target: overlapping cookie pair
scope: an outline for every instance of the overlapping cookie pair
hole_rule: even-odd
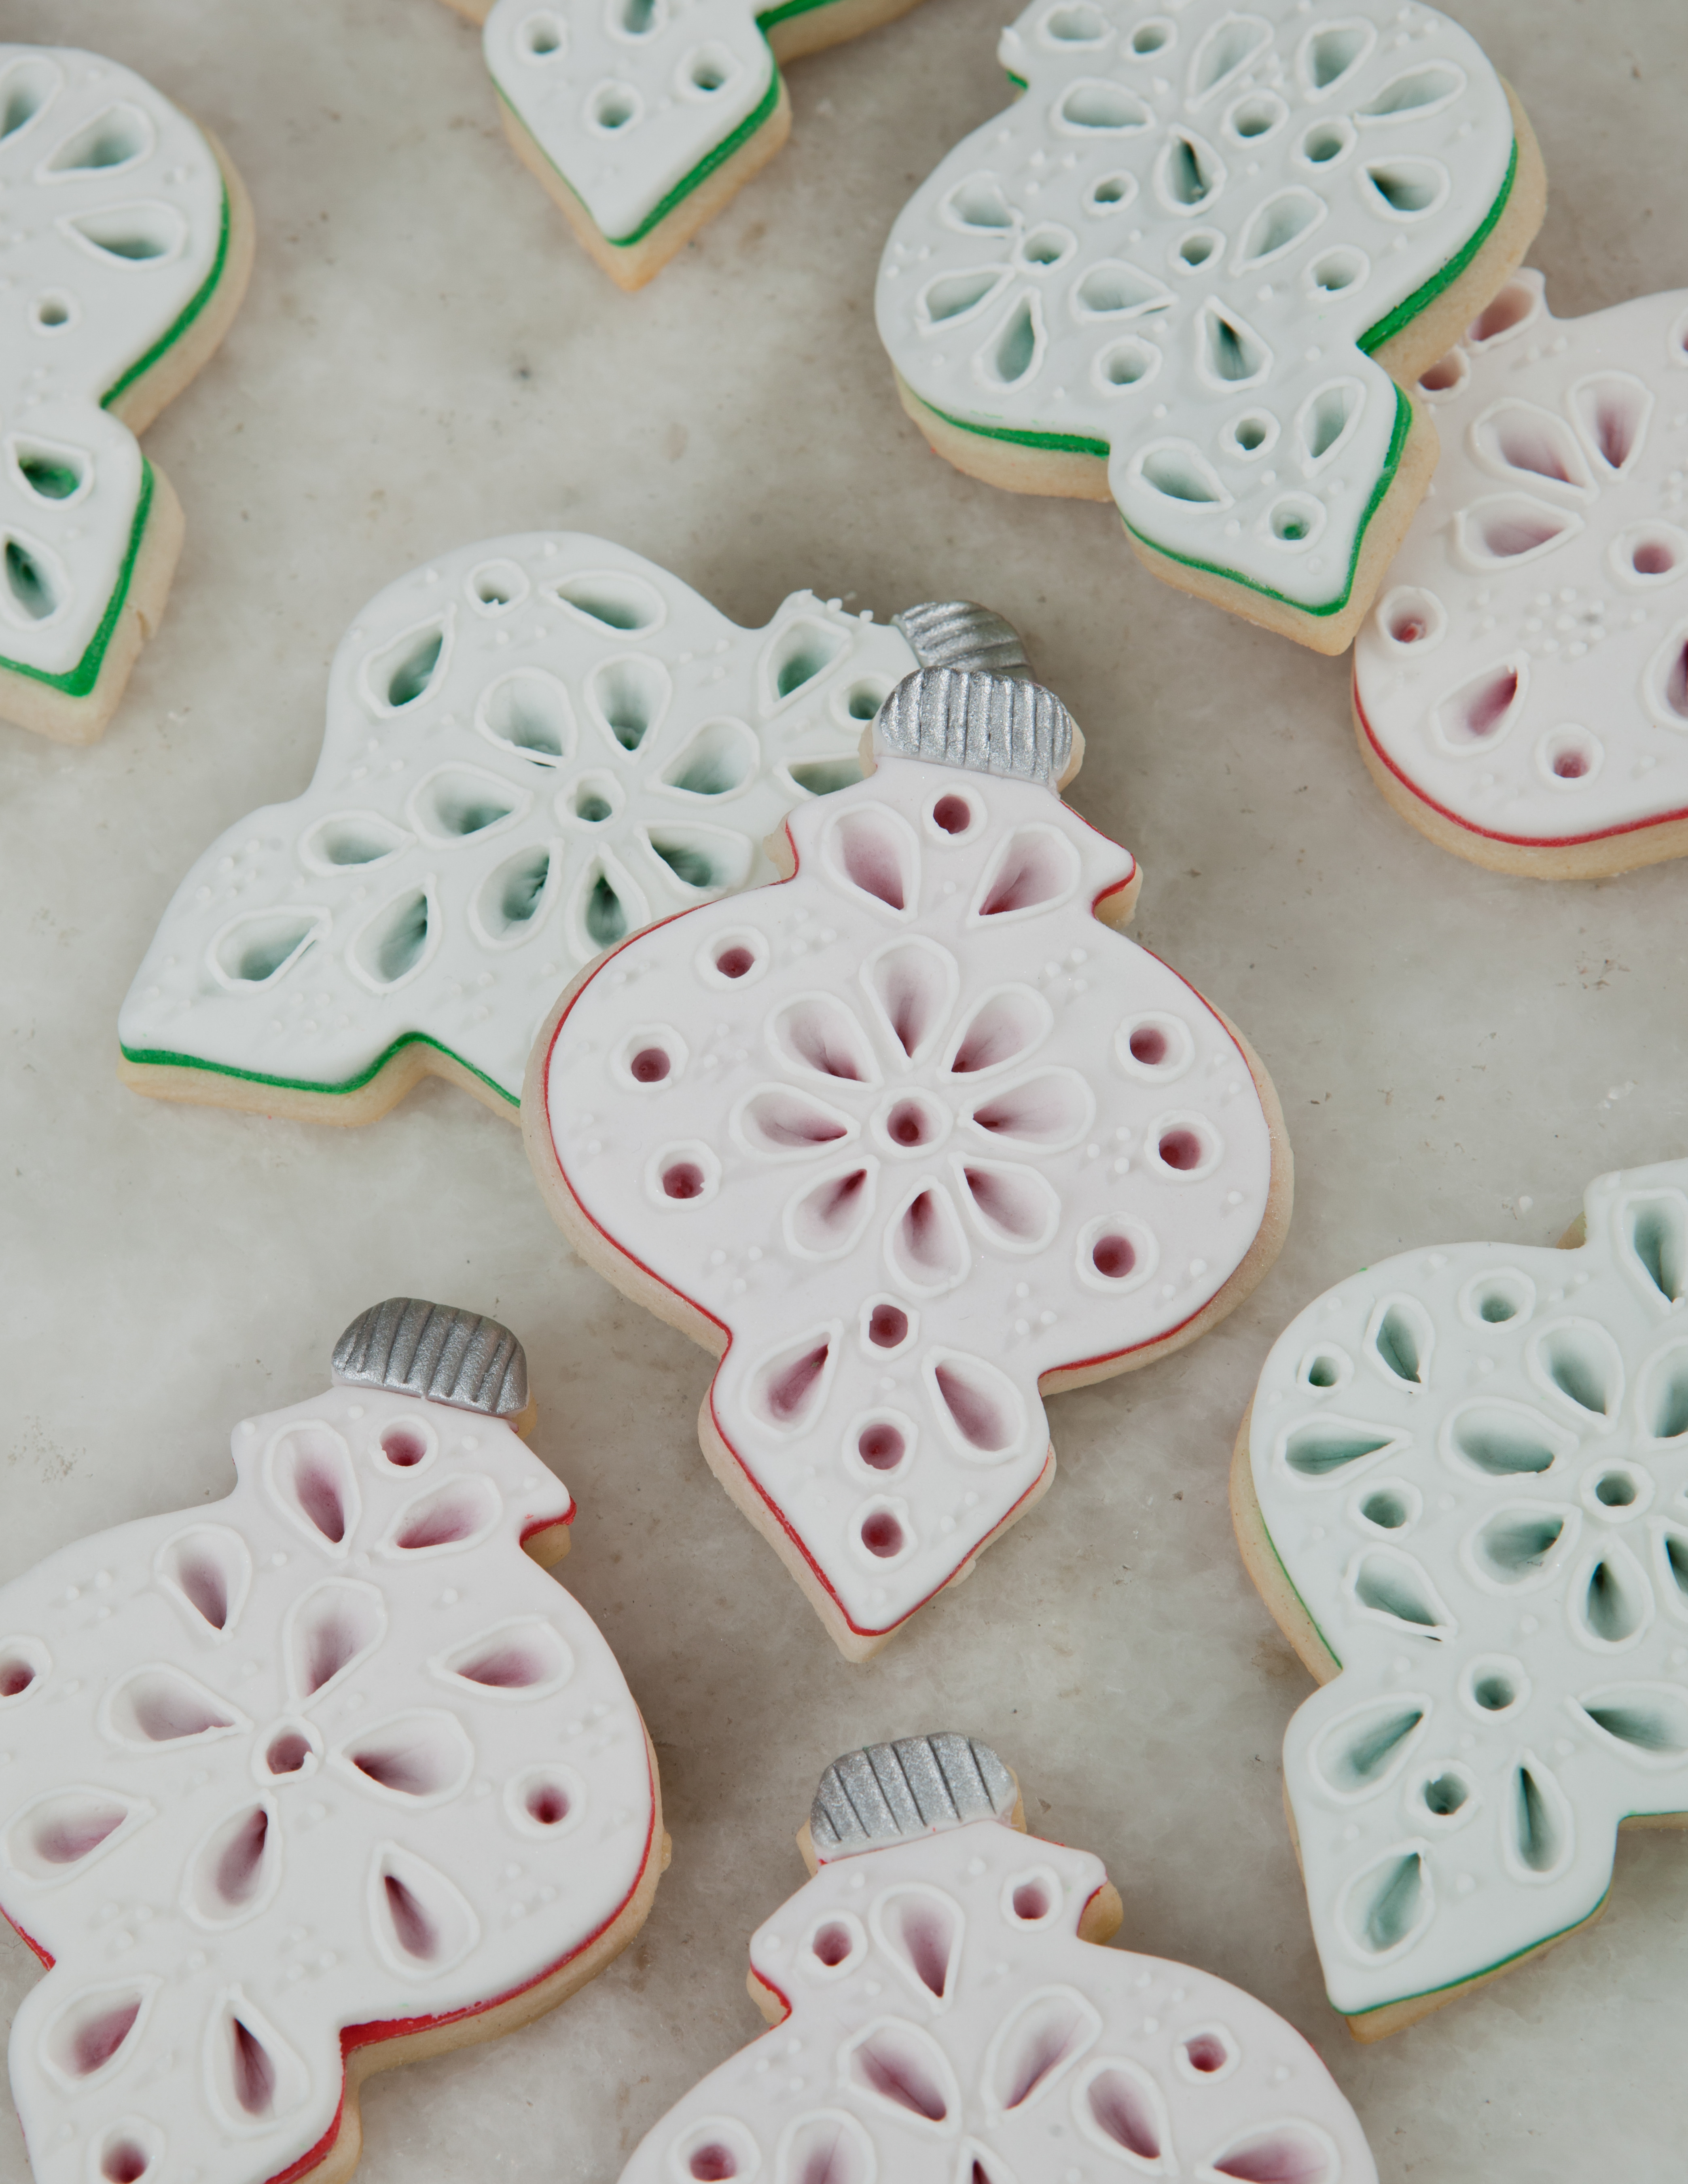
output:
[[[1271,1083],[1240,1036],[1165,965],[1117,935],[1140,884],[1137,864],[1062,803],[1082,746],[1065,708],[1028,678],[1017,637],[997,616],[963,604],[915,607],[884,627],[798,593],[763,632],[742,632],[655,566],[597,539],[570,535],[506,540],[463,551],[393,588],[362,616],[334,666],[323,761],[304,798],[242,822],[185,878],[121,1013],[124,1072],[138,1089],[343,1122],[377,1114],[426,1069],[445,1073],[512,1114],[532,1049],[524,1108],[535,1168],[554,1212],[588,1262],[722,1357],[699,1428],[707,1457],[852,1658],[866,1658],[1045,1490],[1055,1467],[1041,1396],[1146,1362],[1194,1339],[1248,1293],[1278,1251],[1290,1215],[1290,1159]]]
[[[396,1298],[359,1317],[336,1346],[331,1389],[235,1430],[236,1490],[219,1505],[136,1520],[66,1548],[0,1591],[0,1703],[10,1749],[0,1818],[0,1906],[48,1966],[12,2025],[11,2081],[36,2177],[134,2184],[192,2170],[235,2183],[346,2177],[359,2155],[359,2087],[371,2070],[513,2029],[560,2003],[612,1959],[643,1925],[667,1858],[654,1753],[616,1662],[584,1612],[537,1567],[563,1552],[573,1502],[511,1429],[533,1423],[520,1344],[479,1316]],[[753,1992],[838,2053],[838,2083],[767,2071],[754,2053],[719,2071],[649,2137],[627,2176],[749,2180],[768,2158],[803,2184],[946,2175],[1013,2184],[1078,2129],[1086,2159],[1164,2167],[1178,2143],[1206,2157],[1205,2175],[1359,2184],[1375,2176],[1357,2122],[1309,2046],[1258,2002],[1206,1974],[1102,1949],[1122,1911],[1098,1859],[1024,1837],[1012,1780],[988,1747],[946,1735],[850,1754],[823,1778],[806,1844],[822,1871],[753,1943]]]
[[[1440,845],[1493,869],[1552,878],[1602,876],[1681,854],[1688,839],[1688,534],[1682,520],[1688,295],[1647,297],[1563,324],[1548,313],[1539,274],[1517,272],[1546,206],[1542,163],[1519,104],[1466,31],[1429,8],[1313,10],[1281,0],[1239,13],[1220,1],[1162,13],[1148,0],[1039,0],[1003,36],[1000,57],[1022,98],[949,155],[899,217],[880,269],[877,319],[908,410],[938,452],[970,474],[1015,490],[1113,499],[1137,555],[1156,576],[1326,653],[1356,646],[1353,710],[1362,755],[1392,805]]]

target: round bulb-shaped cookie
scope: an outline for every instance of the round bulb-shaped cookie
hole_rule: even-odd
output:
[[[1580,1242],[1562,1250],[1471,1242],[1419,1250],[1375,1263],[1311,1304],[1273,1347],[1237,1447],[1232,1497],[1243,1556],[1267,1605],[1323,1688],[1293,1718],[1284,1747],[1287,1797],[1329,1997],[1361,2039],[1380,2038],[1563,1939],[1600,1913],[1611,1883],[1617,1828],[1688,1819],[1688,1162],[1602,1177],[1588,1188]]]
[[[1133,856],[1071,812],[1058,792],[1079,754],[1071,716],[1050,693],[1017,677],[925,669],[897,686],[872,725],[871,776],[787,821],[788,880],[657,925],[604,959],[564,997],[532,1052],[523,1109],[531,1156],[549,1204],[584,1258],[721,1358],[699,1415],[702,1447],[729,1493],[776,1548],[848,1657],[868,1657],[1049,1486],[1056,1465],[1041,1396],[1141,1365],[1195,1338],[1240,1301],[1275,1256],[1290,1214],[1290,1158],[1272,1085],[1240,1035],[1173,971],[1111,928],[1129,915],[1140,878]]]
[[[743,630],[667,571],[602,538],[544,532],[471,543],[399,580],[366,606],[339,647],[330,673],[326,733],[314,779],[299,798],[248,814],[204,850],[178,886],[119,1015],[121,1075],[140,1092],[315,1121],[359,1124],[387,1112],[425,1073],[443,1075],[515,1120],[529,1049],[557,995],[585,963],[645,923],[774,874],[761,843],[788,811],[859,778],[861,731],[895,682],[924,660],[1019,661],[1019,640],[999,616],[960,602],[913,606],[884,626],[799,591],[759,631]]]
[[[588,254],[625,290],[641,287],[778,152],[791,132],[791,107],[779,64],[872,30],[908,11],[916,0],[802,0],[758,8],[749,0],[607,0],[595,7],[569,0],[447,0],[471,21],[484,22],[484,52],[506,133],[517,155],[547,191]]]
[[[1137,557],[1156,576],[1325,653],[1347,648],[1423,491],[1437,439],[1412,385],[1516,269],[1546,209],[1541,162],[1524,114],[1470,35],[1431,8],[1379,0],[1265,0],[1241,13],[1223,0],[1163,8],[1149,0],[1036,0],[1003,35],[1000,58],[1022,96],[950,153],[899,214],[879,270],[877,321],[909,413],[937,451],[969,474],[1012,489],[1115,500]]]
[[[0,44],[0,184],[8,208],[0,244],[0,712],[9,721],[69,744],[96,740],[115,709],[143,642],[161,616],[183,536],[182,510],[165,477],[142,454],[135,437],[187,385],[217,348],[239,305],[251,268],[254,231],[247,193],[220,146],[133,71],[92,53],[65,48]]]
[[[1509,283],[1419,384],[1442,439],[1436,475],[1355,645],[1353,706],[1362,754],[1390,805],[1438,844],[1488,868],[1550,878],[1601,877],[1688,852],[1688,529],[1683,476],[1688,464],[1688,291],[1640,298],[1571,321],[1553,318],[1540,273],[1524,271]]]
[[[572,1500],[511,1429],[532,1422],[522,1350],[507,1330],[476,1315],[398,1298],[364,1313],[340,1339],[328,1391],[235,1429],[236,1489],[220,1503],[133,1521],[66,1547],[0,1591],[0,1729],[8,1754],[0,1801],[0,1907],[48,1968],[19,2006],[10,2034],[11,2082],[37,2184],[140,2184],[193,2174],[236,2184],[347,2176],[359,2157],[358,2086],[373,2070],[515,2028],[554,2005],[604,1968],[643,1924],[666,1856],[654,1756],[618,1666],[589,1617],[538,1565],[565,1550]]]
[[[1028,1836],[1013,1778],[987,1745],[945,1733],[849,1753],[826,1770],[799,1844],[812,1878],[751,1937],[749,1990],[775,2028],[710,2074],[646,2135],[621,2184],[1118,2184],[1125,2177],[1185,2177],[1237,2184],[1374,2184],[1377,2172],[1357,2120],[1310,2044],[1259,2000],[1205,1971],[1103,1946],[1122,1923],[1122,1902],[1095,1855]]]

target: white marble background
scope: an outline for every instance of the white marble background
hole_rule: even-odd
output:
[[[538,1445],[581,1503],[567,1577],[616,1646],[658,1744],[676,1858],[642,1941],[586,1994],[516,2037],[374,2081],[365,2098],[365,2184],[503,2177],[608,2184],[671,2100],[759,2026],[741,1986],[748,1933],[800,1876],[791,1839],[823,1763],[860,1741],[948,1724],[989,1736],[1024,1779],[1034,1825],[1105,1855],[1126,1900],[1125,1941],[1232,1978],[1288,2014],[1318,2044],[1362,2117],[1386,2179],[1457,2184],[1680,2178],[1688,2021],[1688,1846],[1667,1833],[1624,1841],[1611,1913],[1596,1930],[1376,2049],[1358,2048],[1325,2003],[1279,1803],[1279,1738],[1309,1685],[1241,1574],[1225,1506],[1230,1440],[1271,1338],[1316,1290],[1379,1255],[1440,1238],[1557,1239],[1593,1173],[1684,1152],[1684,865],[1558,889],[1486,876],[1436,851],[1389,814],[1361,768],[1346,722],[1345,671],[1157,587],[1136,568],[1109,508],[1011,499],[949,471],[900,416],[873,331],[870,291],[882,238],[911,187],[1004,99],[988,0],[929,0],[904,23],[793,70],[794,144],[644,294],[614,292],[502,143],[474,32],[433,1],[9,0],[0,35],[87,44],[136,67],[221,135],[252,188],[260,232],[253,291],[223,352],[147,440],[185,502],[189,535],[168,618],[103,744],[70,753],[0,727],[0,1580],[85,1530],[224,1493],[233,1423],[320,1388],[333,1336],[365,1302],[402,1290],[495,1312],[525,1336],[543,1409]],[[547,526],[603,530],[666,563],[746,622],[802,582],[885,613],[920,597],[975,596],[1012,616],[1090,739],[1074,804],[1147,868],[1137,930],[1247,1029],[1280,1087],[1300,1170],[1290,1245],[1255,1299],[1194,1352],[1052,1404],[1062,1475],[1043,1505],[872,1667],[850,1669],[707,1473],[693,1438],[706,1360],[573,1262],[538,1201],[515,1128],[437,1083],[371,1129],[347,1134],[141,1100],[114,1079],[116,1006],[180,872],[217,829],[309,777],[331,649],[365,598],[436,550],[487,534]],[[1553,203],[1535,254],[1562,315],[1688,281],[1680,145],[1688,52],[1680,0],[1460,0],[1459,11],[1522,94],[1548,159]],[[0,1937],[0,2011],[29,1986],[34,1960]],[[10,2116],[0,2120],[0,2184],[23,2184],[28,2164]]]

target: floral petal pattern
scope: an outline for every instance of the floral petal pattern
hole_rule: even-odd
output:
[[[1209,1974],[1081,1940],[1078,1928],[1107,1877],[1095,1857],[1018,1834],[999,1819],[975,1819],[920,1838],[833,1857],[751,1939],[751,1971],[781,2022],[700,2083],[650,2131],[622,2174],[621,2184],[671,2184],[677,2178],[755,2178],[787,2184],[1121,2184],[1132,2178],[1255,2179],[1261,2184],[1373,2184],[1377,2173],[1357,2121],[1310,2046],[1259,2001]]]
[[[916,655],[901,632],[796,593],[761,632],[744,632],[666,571],[608,542],[579,534],[532,534],[466,546],[394,584],[366,606],[335,657],[322,754],[311,786],[294,802],[249,815],[207,850],[182,881],[123,1005],[119,1032],[131,1083],[164,1093],[218,1080],[220,1096],[270,1109],[278,1088],[328,1100],[355,1094],[406,1050],[443,1057],[499,1110],[513,1113],[533,1035],[558,993],[587,961],[652,920],[772,874],[760,844],[788,809],[861,772],[855,757],[864,723]]]
[[[1443,14],[1416,8],[1409,31],[1381,0],[1337,8],[1265,0],[1245,13],[1206,0],[1149,17],[1123,0],[1036,0],[1002,36],[999,58],[1023,96],[950,153],[900,214],[881,263],[877,306],[881,337],[919,415],[964,434],[1106,463],[1106,485],[1133,536],[1153,550],[1318,615],[1345,604],[1367,522],[1401,459],[1408,404],[1372,354],[1424,307],[1498,214],[1516,181],[1514,125],[1503,86],[1474,39]]]
[[[75,1544],[0,1591],[0,1698],[8,1759],[0,1811],[0,1908],[52,1964],[18,2009],[10,2041],[12,2084],[38,2184],[197,2173],[256,2184],[325,2153],[345,2095],[343,2037],[482,2009],[556,1970],[631,1905],[655,1852],[655,1787],[640,1719],[612,1656],[583,1611],[521,1550],[521,1538],[571,1516],[570,1496],[498,1419],[386,1391],[339,1386],[307,1404],[244,1423],[233,1437],[238,1485],[219,1507],[142,1518]],[[444,1513],[461,1498],[487,1522],[458,1531]],[[421,1523],[431,1544],[409,1555],[403,1541]]]
[[[1586,1194],[1586,1241],[1570,1251],[1467,1243],[1373,1264],[1308,1307],[1273,1347],[1253,1404],[1242,1531],[1264,1535],[1295,1592],[1276,1604],[1305,1652],[1334,1658],[1332,1680],[1300,1709],[1285,1739],[1285,1769],[1316,1936],[1333,2003],[1352,2019],[1397,2004],[1384,2030],[1594,1913],[1611,1881],[1616,1827],[1626,1816],[1688,1812],[1688,1162],[1603,1177]]]
[[[1051,1456],[1039,1383],[1065,1368],[1115,1371],[1201,1314],[1245,1262],[1266,1218],[1273,1175],[1273,1134],[1248,1062],[1225,1025],[1175,973],[1097,922],[1090,905],[1135,876],[1131,859],[1075,818],[1045,784],[881,752],[871,779],[792,816],[796,877],[656,927],[620,950],[569,1002],[547,1053],[537,1132],[591,1234],[606,1272],[632,1264],[694,1302],[728,1339],[709,1398],[709,1418],[845,1651],[868,1652],[958,1572],[1048,1476]]]
[[[1688,806],[1688,505],[1681,481],[1688,449],[1688,291],[1641,298],[1570,322],[1552,317],[1539,272],[1522,271],[1421,384],[1442,440],[1433,495],[1409,528],[1355,647],[1355,704],[1362,749],[1429,822],[1447,821],[1435,838],[1486,864],[1579,844],[1600,869],[1619,869],[1667,853],[1657,830]]]

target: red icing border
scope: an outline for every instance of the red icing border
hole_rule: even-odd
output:
[[[893,1623],[884,1626],[858,1626],[781,1509],[752,1474],[721,1427],[713,1401],[721,1368],[733,1347],[733,1332],[705,1306],[658,1274],[607,1231],[579,1199],[560,1161],[553,1126],[549,1091],[552,1057],[569,1016],[592,984],[622,950],[670,923],[716,907],[713,903],[677,911],[630,936],[594,964],[560,1013],[546,1050],[540,1082],[546,1124],[546,1139],[557,1177],[581,1218],[618,1256],[718,1329],[724,1338],[707,1396],[712,1427],[743,1476],[780,1525],[850,1631],[859,1637],[889,1636],[955,1580],[954,1572]],[[1039,1397],[1049,1377],[1101,1364],[1168,1341],[1208,1307],[1205,1303],[1173,1328],[1116,1351],[1097,1353],[1050,1367],[1038,1379]],[[1139,881],[1141,869],[1134,854],[1073,811],[1055,791],[1064,810],[1100,839],[1129,860],[1129,871],[1093,898],[1090,913],[1099,920],[1098,906]],[[1210,1016],[1253,1084],[1253,1073],[1233,1034],[1208,1001],[1176,970],[1139,943],[1132,943],[1167,971]],[[1033,1480],[980,1542],[975,1555],[1010,1523],[1048,1477],[1052,1448]],[[786,886],[797,878],[801,861],[788,821],[782,827],[793,862],[792,871],[767,887]]]
[[[1576,835],[1556,836],[1516,835],[1480,827],[1462,817],[1424,793],[1398,766],[1379,742],[1360,699],[1357,657],[1352,679],[1352,704],[1356,717],[1378,760],[1415,800],[1467,833],[1512,846],[1550,851],[1620,837],[1688,819],[1688,806],[1652,816]]]
[[[266,2184],[294,2184],[325,2161],[338,2140],[343,2127],[346,2099],[345,2059],[358,2048],[474,2019],[542,1984],[591,1947],[624,1913],[642,1884],[655,1851],[657,1805],[655,1776],[648,1749],[649,1819],[643,1853],[631,1888],[616,1909],[600,1925],[557,1960],[515,1988],[444,2014],[375,2021],[341,2029],[340,2038],[343,2069],[341,2095],[331,2127],[315,2144],[287,2168],[266,2180]]]

